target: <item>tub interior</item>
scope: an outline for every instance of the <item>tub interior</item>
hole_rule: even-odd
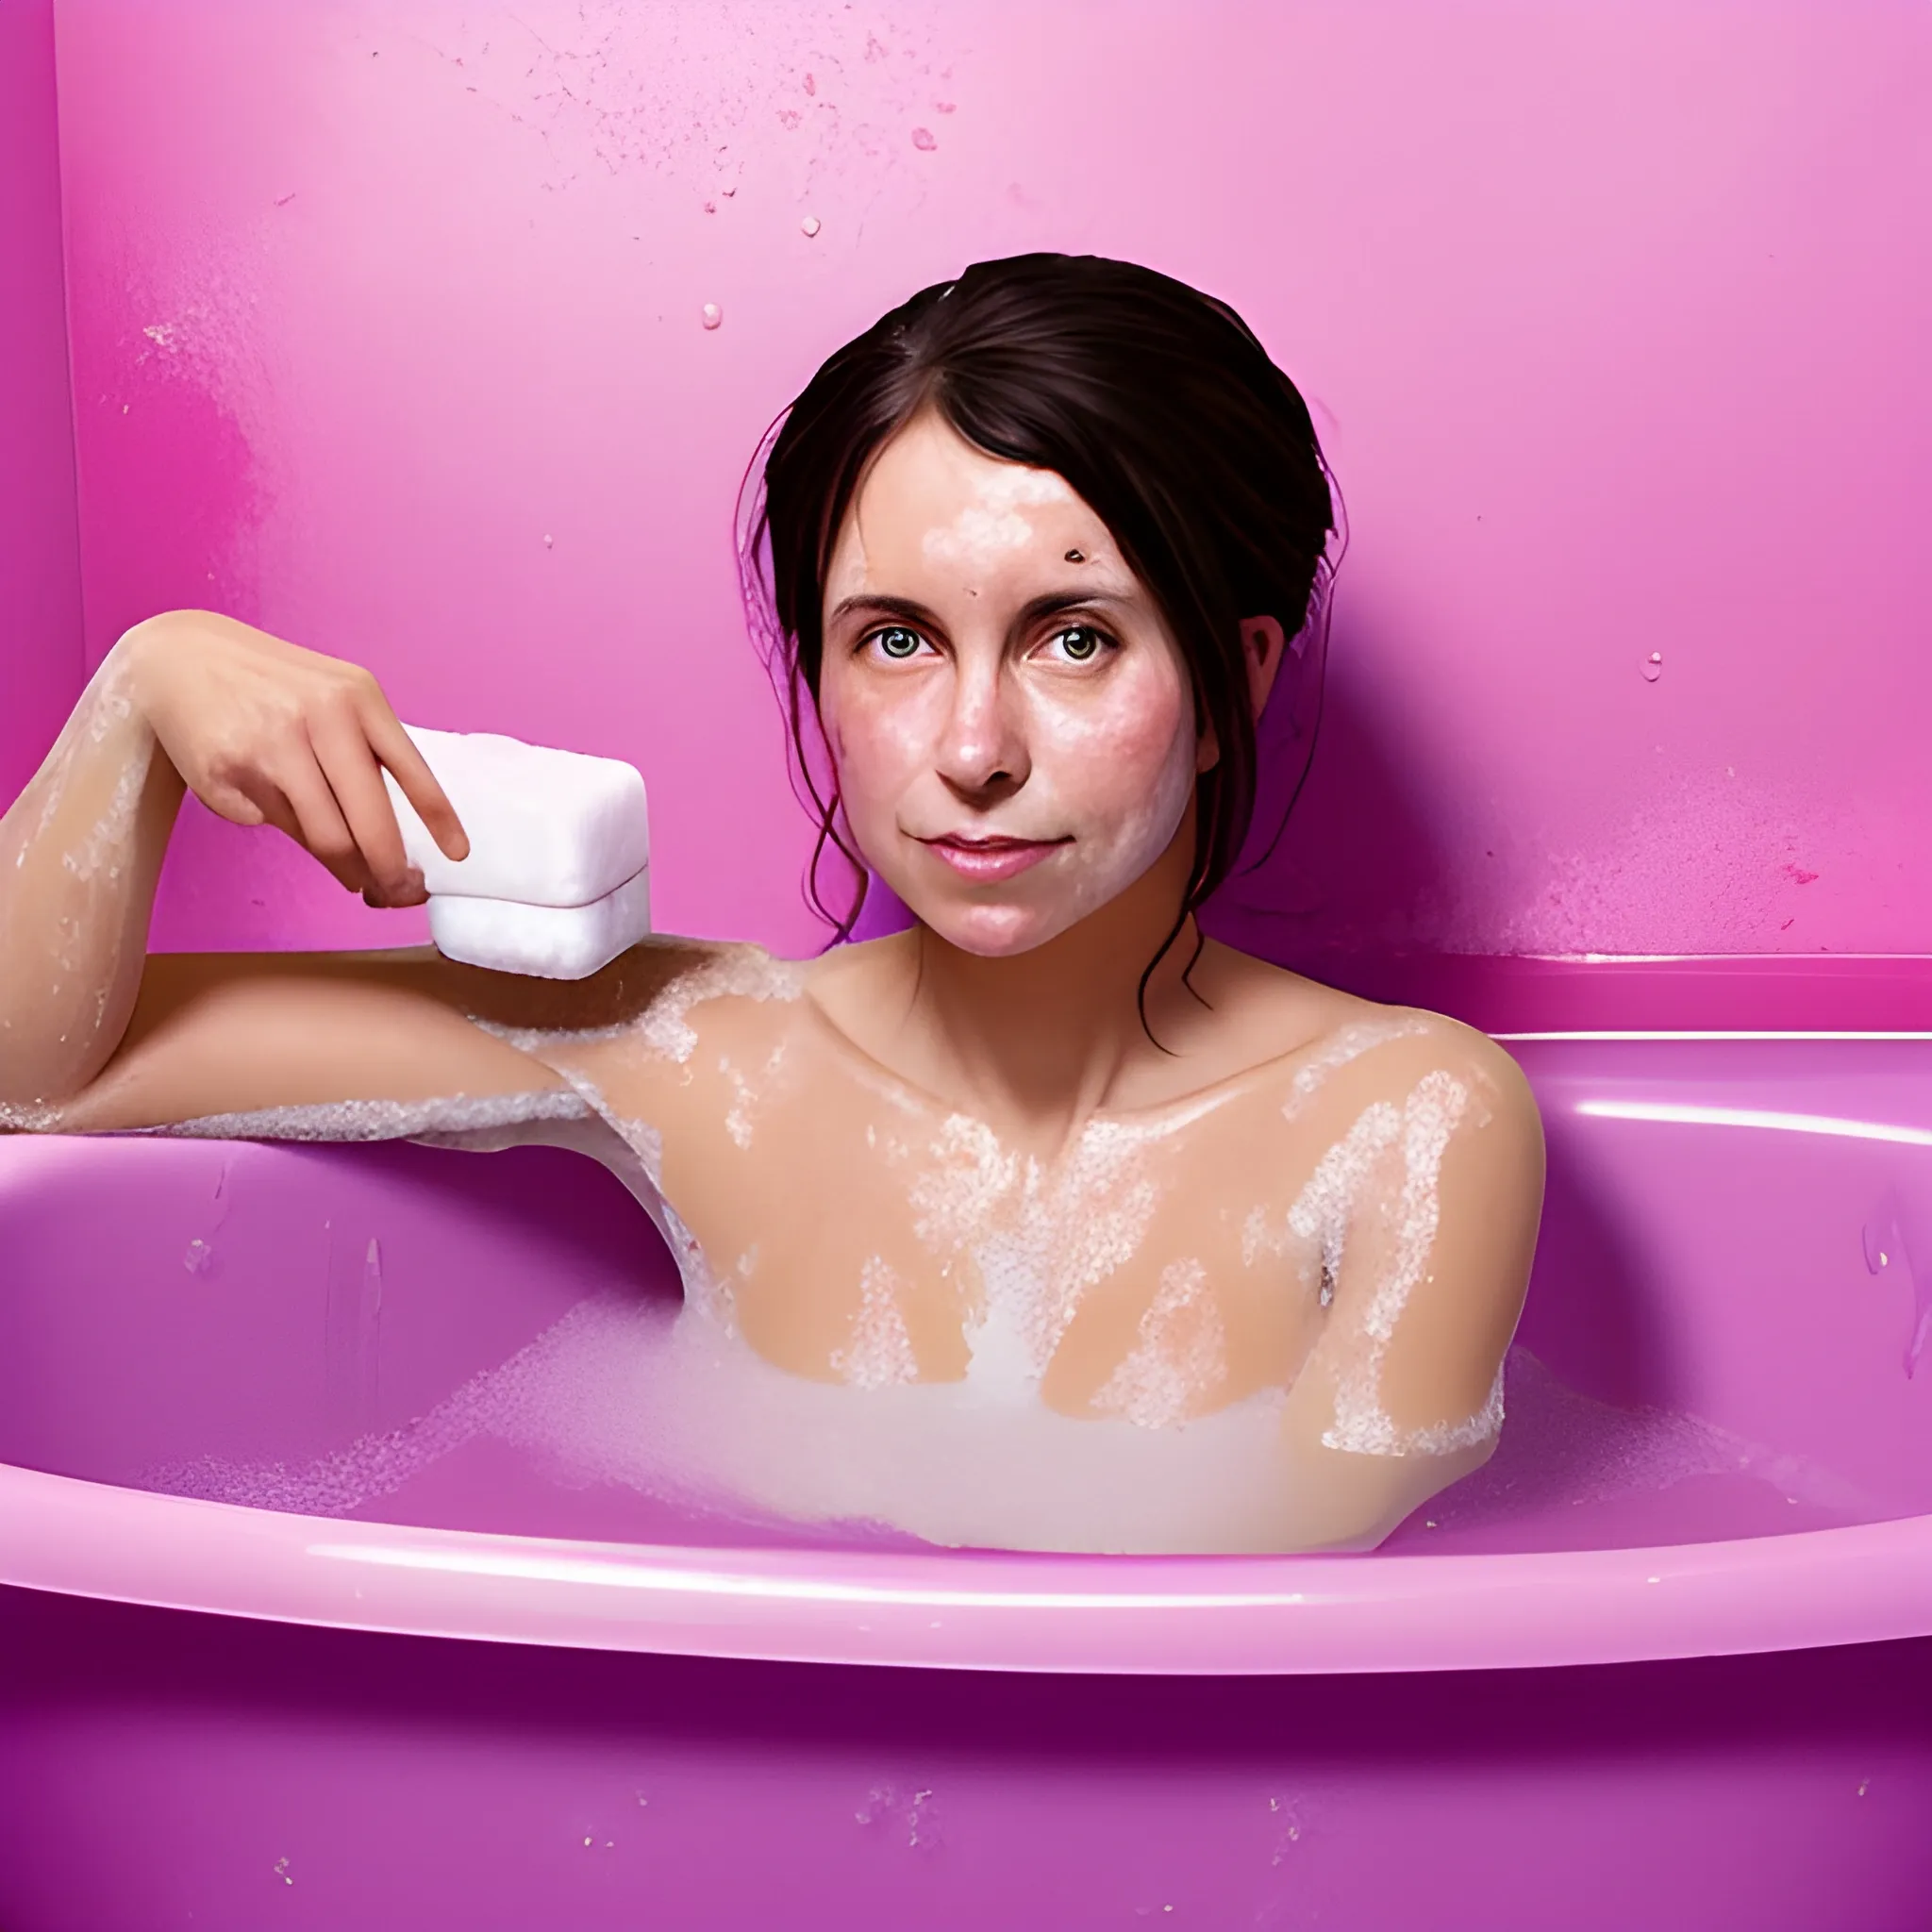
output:
[[[459,1398],[577,1309],[674,1303],[676,1277],[654,1228],[620,1183],[582,1156],[546,1147],[481,1155],[399,1144],[325,1147],[117,1137],[62,1140],[0,1139],[0,1459],[69,1476],[394,1523],[691,1546],[910,1542],[870,1524],[810,1528],[712,1510],[574,1474],[542,1448],[464,1424]],[[1491,1464],[1417,1512],[1384,1547],[1403,1554],[1660,1545],[1753,1537],[1918,1514],[1932,1503],[1932,1040],[1565,1040],[1514,1042],[1544,1109],[1549,1187],[1529,1300],[1509,1365],[1504,1441]]]

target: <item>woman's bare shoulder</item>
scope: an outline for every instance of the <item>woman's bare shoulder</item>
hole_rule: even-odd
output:
[[[657,1071],[768,1052],[787,1034],[816,963],[789,960],[752,941],[647,941],[607,969],[607,984],[563,999],[517,998],[512,1010],[472,998],[467,1008],[471,1020],[545,1063],[601,1083],[627,1083]]]
[[[1424,1008],[1375,1002],[1223,947],[1216,964],[1214,1001],[1240,1038],[1258,1084],[1283,1088],[1283,1102],[1291,1116],[1312,1106],[1319,1095],[1344,1110],[1383,1099],[1399,1102],[1432,1073],[1466,1084],[1481,1096],[1485,1108],[1536,1120],[1535,1103],[1520,1068],[1507,1050],[1488,1035],[1450,1016]]]
[[[648,1025],[653,1015],[673,1005],[686,1009],[706,1000],[754,990],[795,975],[801,969],[753,942],[708,941],[656,935],[632,947],[595,974],[578,981],[545,980],[494,973],[458,964],[432,955],[428,991],[473,1019],[500,1033],[620,1034]]]

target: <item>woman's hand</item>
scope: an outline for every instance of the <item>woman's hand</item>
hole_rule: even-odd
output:
[[[358,665],[303,649],[224,616],[178,610],[139,624],[118,642],[127,694],[187,787],[218,815],[241,825],[274,824],[314,855],[342,884],[376,906],[410,906],[425,900],[422,874],[409,865],[380,769],[387,767],[443,852],[455,860],[467,855],[468,841],[458,817],[371,674]]]

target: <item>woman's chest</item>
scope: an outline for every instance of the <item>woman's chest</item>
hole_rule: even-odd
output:
[[[961,1380],[993,1396],[1033,1393],[1066,1413],[1120,1415],[1150,1424],[1182,1420],[1293,1379],[1321,1323],[1320,1243],[1293,1227],[1279,1112],[1241,1094],[1156,1120],[1093,1120],[1051,1155],[1009,1143],[981,1120],[931,1104],[795,1039],[691,1056],[669,1080],[651,1080],[658,1186],[691,1245],[686,1266],[712,1305],[761,1356],[798,1374],[864,1387]]]

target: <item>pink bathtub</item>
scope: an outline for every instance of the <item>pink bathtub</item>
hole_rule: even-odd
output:
[[[1371,1557],[1122,1559],[938,1553],[889,1538],[758,1534],[616,1489],[569,1486],[536,1455],[475,1437],[342,1515],[291,1514],[156,1491],[186,1469],[299,1467],[419,1417],[590,1297],[670,1291],[656,1236],[614,1180],[573,1156],[110,1140],[0,1141],[0,1924],[9,1932],[309,1928],[1235,1927],[1923,1928],[1932,1896],[1932,962],[1830,961],[1434,969],[1434,997],[1512,1037],[1545,1108],[1551,1189],[1502,1453]]]

